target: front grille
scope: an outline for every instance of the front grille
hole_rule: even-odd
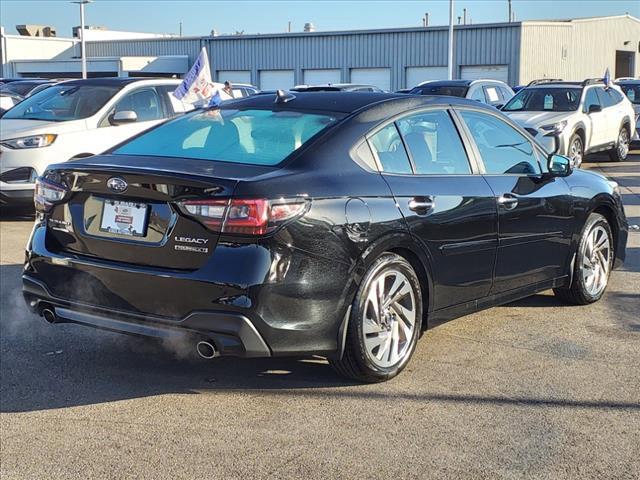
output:
[[[11,170],[5,172],[0,175],[0,181],[7,183],[31,183],[35,182],[37,175],[36,171],[29,167],[22,167]]]
[[[525,128],[525,130],[533,136],[535,137],[538,133],[539,132],[535,129],[531,128]]]

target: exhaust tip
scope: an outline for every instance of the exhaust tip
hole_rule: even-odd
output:
[[[196,349],[199,356],[205,359],[212,359],[217,356],[217,352],[214,345],[208,341],[199,341],[196,345]]]
[[[57,318],[55,312],[48,308],[46,308],[42,310],[42,315],[45,321],[51,324],[56,323]]]

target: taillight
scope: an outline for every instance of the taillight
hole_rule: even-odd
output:
[[[308,200],[298,198],[273,200],[265,199],[238,199],[216,200],[187,200],[177,203],[182,212],[196,219],[212,230],[223,233],[245,235],[264,235],[272,232],[285,223],[304,214],[307,208]]]
[[[36,210],[40,212],[48,212],[54,204],[63,201],[68,192],[65,186],[52,182],[41,177],[37,177],[35,184],[34,197],[34,202]]]

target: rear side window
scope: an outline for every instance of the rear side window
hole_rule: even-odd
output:
[[[487,99],[489,103],[497,103],[501,101],[501,99],[498,88],[494,86],[486,86],[484,88]]]
[[[187,158],[259,165],[276,165],[302,146],[314,136],[336,122],[338,118],[328,115],[306,113],[295,111],[212,109],[180,117],[135,138],[114,151],[115,154]]]
[[[505,122],[492,115],[474,111],[464,111],[460,112],[479,150],[487,174],[540,174],[541,170],[533,146],[521,133]]]
[[[403,118],[397,122],[398,127],[401,132],[414,163],[417,174],[453,175],[462,174],[470,174],[471,171],[467,156],[457,131],[447,111],[440,110],[420,113]]]
[[[402,139],[394,123],[388,125],[369,138],[369,142],[372,150],[376,156],[383,172],[403,174],[413,174],[410,162],[403,144]]]
[[[601,87],[597,87],[596,89],[600,98],[603,109],[604,108],[610,107],[616,104],[622,99],[621,96],[616,97],[616,91],[612,89],[605,89]]]

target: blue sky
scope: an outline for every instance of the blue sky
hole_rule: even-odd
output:
[[[430,25],[442,25],[448,23],[448,0],[394,1],[389,0],[331,1],[260,1],[238,0],[233,1],[147,0],[96,0],[86,8],[86,24],[106,26],[110,29],[166,33],[178,33],[180,20],[183,24],[183,35],[207,35],[214,28],[221,33],[240,31],[247,33],[269,33],[286,31],[288,22],[292,22],[292,31],[301,31],[305,22],[313,22],[319,30],[336,30],[420,26],[423,13],[430,12]],[[640,0],[512,0],[517,20],[536,19],[554,19],[623,14],[629,13],[640,18]],[[16,33],[15,24],[30,23],[52,25],[57,28],[58,36],[70,36],[72,27],[79,24],[78,7],[65,0],[0,0],[0,20],[7,33]],[[473,23],[507,21],[507,0],[456,0],[456,15],[461,15],[465,7]]]

